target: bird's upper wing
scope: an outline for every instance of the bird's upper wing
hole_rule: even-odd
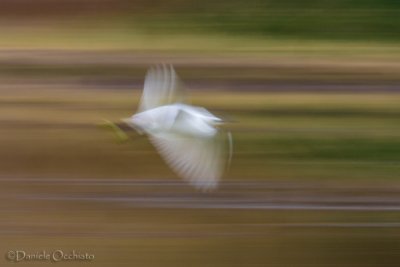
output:
[[[170,167],[181,177],[197,188],[205,191],[214,189],[218,186],[218,182],[223,172],[225,166],[226,156],[224,152],[225,136],[219,133],[212,137],[202,138],[197,138],[190,136],[183,136],[172,133],[165,133],[161,134],[149,136],[150,140]]]
[[[183,102],[184,98],[182,87],[179,79],[175,71],[171,65],[162,65],[150,68],[147,73],[144,84],[144,88],[139,106],[139,112],[140,112],[157,107],[163,105],[171,104],[177,102]]]

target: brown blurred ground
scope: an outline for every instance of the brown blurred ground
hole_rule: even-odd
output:
[[[399,126],[398,64],[391,58],[349,60],[332,58],[303,60],[295,57],[251,56],[135,53],[127,51],[1,51],[0,56],[1,65],[0,146],[0,177],[0,252],[4,254],[9,250],[22,249],[32,253],[43,250],[74,250],[96,254],[93,262],[62,262],[59,266],[277,266],[395,266],[399,260],[399,209]],[[116,142],[112,134],[98,126],[104,118],[114,120],[128,116],[136,110],[144,75],[149,64],[160,62],[173,62],[188,87],[192,103],[203,106],[231,121],[226,127],[234,132],[235,148],[232,166],[223,179],[219,190],[207,194],[195,191],[170,171],[146,139],[136,139],[124,144]],[[24,262],[20,265],[51,265],[43,262]],[[0,266],[19,265],[4,260]]]

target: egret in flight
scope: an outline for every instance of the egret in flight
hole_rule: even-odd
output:
[[[223,172],[230,163],[232,152],[232,138],[230,132],[226,132],[219,128],[223,120],[201,107],[193,106],[188,104],[180,82],[175,71],[171,65],[161,65],[149,69],[145,78],[144,87],[137,113],[128,118],[121,120],[139,133],[146,135],[165,161],[176,174],[200,190],[207,191],[217,188],[218,184]]]

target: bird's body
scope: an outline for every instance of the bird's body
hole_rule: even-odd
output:
[[[186,104],[179,86],[179,81],[171,65],[150,69],[146,77],[143,93],[138,112],[132,116],[122,120],[141,134],[146,134],[163,158],[176,173],[196,187],[204,190],[208,190],[216,188],[223,171],[225,163],[224,145],[227,135],[229,143],[229,151],[228,162],[230,158],[232,145],[230,133],[224,134],[217,127],[223,121],[204,108]]]
[[[210,138],[216,135],[218,131],[214,126],[221,123],[222,120],[209,112],[205,108],[196,107],[180,103],[176,103],[169,105],[165,105],[138,113],[129,118],[124,120],[126,123],[130,124],[140,132],[152,135],[157,135],[168,132],[184,136],[188,136],[202,138]]]

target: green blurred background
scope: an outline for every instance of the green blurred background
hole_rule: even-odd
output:
[[[94,253],[96,258],[90,263],[77,261],[56,263],[61,266],[111,266],[397,266],[400,261],[400,93],[399,0],[315,1],[217,1],[35,0],[7,0],[0,3],[0,160],[0,253],[21,248],[30,253],[60,249]],[[234,153],[232,165],[225,175],[218,191],[207,194],[196,192],[171,172],[146,139],[138,139],[122,144],[98,125],[104,119],[117,121],[135,112],[147,67],[161,63],[172,63],[184,82],[193,104],[202,106],[230,121],[224,127],[234,133]],[[24,261],[26,265],[51,263]],[[4,259],[0,265],[16,265]]]

